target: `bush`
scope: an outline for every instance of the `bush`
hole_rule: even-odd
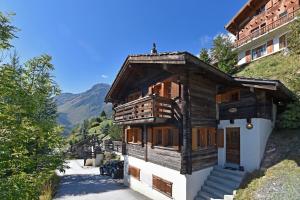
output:
[[[281,114],[279,118],[280,120],[279,124],[280,128],[284,128],[295,129],[300,128],[300,101],[299,99],[294,102],[289,104],[288,103],[286,110]]]

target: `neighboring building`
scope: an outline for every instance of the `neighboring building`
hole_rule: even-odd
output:
[[[294,20],[299,9],[300,0],[249,0],[246,4],[226,26],[228,31],[236,36],[236,41],[235,45],[238,52],[238,65],[242,65],[266,56],[280,51],[286,48],[287,44],[286,35],[288,31],[288,24]]]
[[[240,170],[251,171],[259,168],[268,137],[274,126],[276,115],[277,105],[282,105],[290,100],[290,92],[278,81],[235,78],[205,63],[189,53],[185,52],[176,52],[172,53],[158,53],[128,56],[119,72],[106,97],[106,102],[112,102],[114,111],[114,122],[123,126],[124,182],[133,189],[153,199],[166,199],[191,200],[195,198],[214,197],[222,198],[227,194],[232,195],[232,190],[239,186],[244,172],[222,169],[227,166]]]

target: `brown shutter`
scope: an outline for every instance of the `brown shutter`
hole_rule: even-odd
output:
[[[179,84],[174,82],[172,82],[171,85],[171,98],[174,98],[179,97]]]
[[[156,145],[157,143],[157,135],[158,129],[157,128],[153,128],[153,132],[152,135],[153,133],[152,139],[153,137],[153,145]]]
[[[208,143],[207,145],[207,128],[202,128],[200,129],[201,139],[201,146],[203,147],[207,147]]]
[[[168,181],[154,175],[152,177],[152,185],[153,189],[157,190],[157,191],[161,192],[166,195],[170,197],[172,197],[172,183]]]
[[[218,129],[217,132],[217,147],[220,148],[224,148],[224,129]]]
[[[216,129],[214,128],[209,128],[209,132],[211,140],[211,144],[209,145],[215,146],[216,144]]]
[[[129,166],[128,169],[128,174],[137,179],[138,180],[140,180],[140,169],[132,166]]]
[[[251,61],[251,50],[247,50],[246,53],[246,63],[252,62]]]
[[[221,102],[222,104],[222,95],[218,94],[217,96],[216,94],[216,103],[220,104]]]
[[[141,128],[137,128],[136,132],[137,130],[137,143],[142,143],[142,129]]]
[[[267,53],[269,54],[273,52],[273,40],[271,40],[267,42]]]
[[[192,148],[193,152],[195,150],[197,150],[197,128],[192,128]]]

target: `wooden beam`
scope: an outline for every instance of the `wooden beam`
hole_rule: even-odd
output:
[[[182,109],[182,115],[183,113],[182,126],[183,131],[182,134],[182,141],[183,141],[181,154],[182,154],[181,168],[180,173],[183,174],[192,174],[192,147],[191,149],[192,144],[191,131],[192,133],[191,126],[191,114],[190,110],[191,110],[190,105],[190,101],[189,80],[189,74],[187,70],[186,72],[182,82],[183,84],[183,88]]]

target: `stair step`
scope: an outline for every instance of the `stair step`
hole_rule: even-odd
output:
[[[214,169],[214,170],[227,173],[238,176],[245,177],[243,176],[247,173],[242,171],[236,170],[225,169],[219,166],[215,166]]]
[[[230,187],[230,186],[214,182],[210,180],[208,180],[204,183],[207,185],[222,191],[226,194],[232,195],[233,194],[233,190],[235,189],[234,187]]]
[[[212,194],[205,191],[201,191],[203,190],[199,191],[197,197],[207,200],[218,198],[216,196]]]
[[[235,189],[239,187],[240,183],[236,181],[229,180],[225,178],[212,175],[210,175],[207,180],[210,180],[217,183],[227,185],[230,187],[231,187]]]
[[[213,194],[215,197],[223,199],[225,194],[223,191],[217,189],[207,185],[204,185],[202,188],[205,192]]]
[[[226,179],[232,180],[237,182],[241,182],[243,178],[242,176],[239,176],[228,173],[215,170],[210,173],[215,176],[222,177]]]

